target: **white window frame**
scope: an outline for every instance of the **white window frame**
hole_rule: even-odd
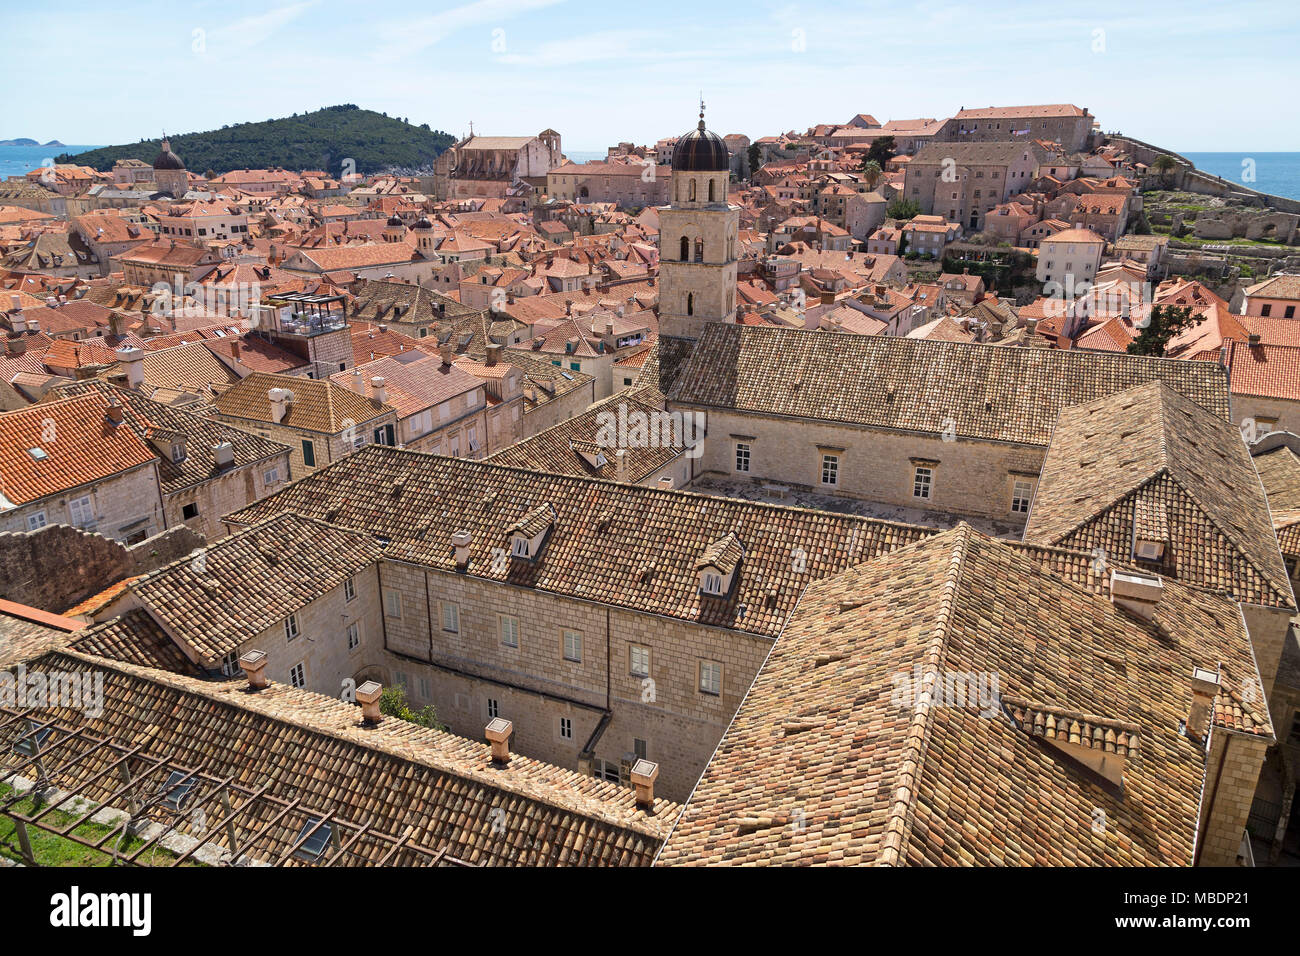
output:
[[[86,529],[94,527],[97,523],[92,499],[89,494],[68,500],[68,509],[71,522],[74,527]]]
[[[344,591],[345,603],[350,603],[356,598],[355,582],[353,577],[347,577],[344,582]]]
[[[48,522],[45,509],[40,509],[26,516],[26,527],[27,531],[35,531],[46,526]]]
[[[346,629],[347,645],[347,649],[350,651],[357,649],[360,645],[360,621],[348,624]]]
[[[934,469],[928,466],[916,466],[914,471],[913,488],[913,497],[922,500],[932,500]]]
[[[698,679],[697,684],[700,693],[710,696],[721,696],[723,673],[723,667],[722,663],[710,660],[700,659],[698,663],[697,672]]]
[[[441,626],[443,631],[450,633],[459,633],[459,607],[456,602],[446,601],[441,601]]]
[[[572,718],[568,717],[559,717],[559,737],[564,740],[573,740],[573,727]]]
[[[286,638],[286,642],[291,642],[296,639],[301,635],[300,623],[296,613],[290,613],[284,620],[283,627]]]
[[[500,705],[498,699],[489,697],[485,699],[488,719],[495,719],[500,716]]]
[[[289,673],[291,686],[301,689],[305,687],[305,662],[300,661],[291,667]]]
[[[705,571],[702,576],[701,587],[701,591],[706,594],[717,596],[723,594],[723,575],[717,571]]]
[[[629,648],[629,672],[633,677],[645,678],[650,677],[652,661],[650,648],[645,646],[632,644]],[[638,661],[643,658],[643,669],[638,669]]]
[[[582,632],[573,629],[565,628],[562,632],[562,655],[564,660],[581,664],[583,648],[583,637]]]
[[[735,471],[738,473],[750,473],[752,462],[752,447],[751,443],[745,442],[736,442],[735,449]]]
[[[1014,479],[1010,509],[1011,514],[1028,514],[1033,495],[1033,483],[1026,479]]]
[[[506,614],[498,614],[498,632],[502,644],[513,649],[518,649],[520,645],[520,622],[518,617]]]
[[[821,457],[821,472],[820,477],[822,485],[828,487],[838,487],[838,474],[841,456],[823,453]]]

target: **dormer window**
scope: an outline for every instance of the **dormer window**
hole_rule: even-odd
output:
[[[723,537],[711,543],[694,566],[698,576],[700,594],[711,598],[724,598],[732,593],[737,577],[737,573],[744,554],[744,547],[735,533],[731,532]]]
[[[1135,542],[1134,551],[1134,556],[1137,560],[1155,562],[1160,561],[1163,557],[1165,547],[1164,542],[1140,539]]]
[[[538,559],[557,521],[557,513],[551,504],[545,503],[529,511],[520,518],[507,530],[510,544],[509,550],[512,557],[532,562]]]

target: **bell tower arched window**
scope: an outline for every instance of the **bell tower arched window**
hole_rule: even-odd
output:
[[[688,195],[689,201],[694,202],[696,199],[696,181],[692,178],[689,184],[689,193]]]
[[[702,239],[695,239],[694,256],[694,262],[703,262],[703,253],[704,245]]]
[[[708,186],[708,201],[711,203],[715,201],[715,181],[710,178]]]
[[[686,303],[686,314],[689,316],[693,316],[694,312],[694,293],[688,293]]]
[[[688,236],[682,236],[680,242],[680,251],[679,260],[684,262],[689,260],[689,255],[690,251],[689,240]]]

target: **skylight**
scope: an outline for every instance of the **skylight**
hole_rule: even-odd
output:
[[[48,456],[44,449],[37,447],[28,448],[28,453],[34,460],[41,461],[47,459]]]
[[[181,812],[183,806],[194,786],[195,778],[191,775],[187,780],[187,775],[180,771],[171,771],[163,789],[164,794],[163,799],[165,804],[174,811]]]
[[[320,825],[293,854],[295,858],[308,862],[315,862],[319,860],[332,837],[332,828],[330,824],[326,823]],[[295,842],[302,840],[304,836],[321,822],[321,817],[309,817],[305,825],[299,832]]]

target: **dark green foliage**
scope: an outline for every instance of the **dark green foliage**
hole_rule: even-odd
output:
[[[388,167],[416,168],[431,165],[439,154],[456,141],[450,133],[415,126],[348,104],[274,120],[239,124],[205,132],[169,136],[171,147],[190,170],[214,170],[220,174],[234,169],[280,167],[294,171],[319,168],[334,176],[342,175],[344,159],[353,159],[356,173],[370,174]],[[57,157],[56,162],[76,162],[107,172],[118,159],[135,158],[151,163],[161,147],[158,139],[129,145],[111,146],[76,154]]]
[[[873,140],[866,155],[864,162],[875,161],[883,170],[887,163],[898,152],[894,136],[884,136]]]
[[[910,220],[920,213],[920,206],[913,200],[899,197],[891,201],[886,210],[886,218],[901,220]]]
[[[413,711],[408,704],[403,687],[399,685],[393,685],[385,688],[381,693],[380,710],[382,714],[418,724],[424,727],[444,731],[448,728],[438,720],[435,709],[432,705],[427,705],[419,711]]]
[[[1148,323],[1144,327],[1139,322],[1139,334],[1127,348],[1128,354],[1162,357],[1169,342],[1180,333],[1196,323],[1190,307],[1164,306],[1154,305],[1151,309]]]

